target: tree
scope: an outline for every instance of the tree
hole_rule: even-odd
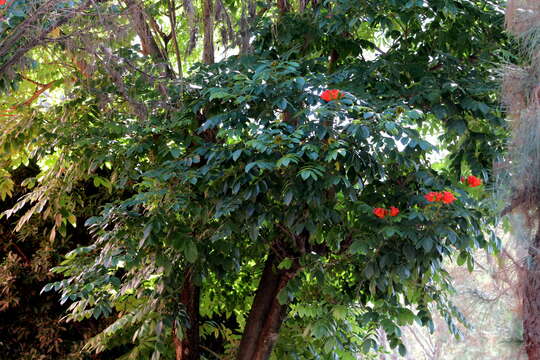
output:
[[[504,81],[505,102],[508,107],[509,118],[512,122],[512,140],[508,162],[512,174],[506,177],[505,185],[509,185],[511,189],[509,199],[510,205],[506,207],[503,213],[515,213],[524,216],[526,220],[524,223],[515,223],[516,233],[523,228],[527,229],[528,255],[522,280],[523,292],[522,296],[524,344],[529,360],[540,359],[540,325],[539,321],[540,311],[539,293],[540,289],[540,279],[538,263],[538,250],[540,246],[540,229],[538,207],[538,187],[539,181],[538,170],[538,137],[537,133],[538,121],[539,88],[536,82],[538,63],[535,53],[538,47],[536,42],[538,38],[535,30],[540,19],[540,5],[533,1],[520,0],[510,1],[506,12],[507,26],[509,32],[516,36],[524,50],[524,54],[528,58],[523,66],[508,67]]]
[[[252,3],[205,0],[199,4],[183,1],[181,17],[174,1],[68,2],[50,0],[29,5],[10,3],[4,11],[7,20],[0,38],[0,67],[7,100],[0,144],[4,147],[2,194],[11,194],[9,170],[31,158],[40,165],[40,174],[24,181],[31,189],[4,217],[23,211],[16,229],[26,226],[33,215],[51,219],[50,241],[73,230],[75,208],[86,206],[76,185],[87,182],[110,193],[101,210],[83,219],[94,243],[72,250],[54,271],[65,278],[43,288],[61,292],[61,303],[69,303],[69,319],[114,317],[114,322],[86,344],[94,351],[125,346],[127,358],[160,358],[193,359],[223,355],[239,359],[295,358],[353,359],[358,352],[377,348],[377,329],[384,328],[390,345],[404,353],[399,327],[416,321],[432,327],[431,304],[445,316],[452,330],[458,312],[446,296],[452,285],[442,263],[447,256],[471,267],[473,249],[498,250],[488,192],[460,181],[461,174],[489,182],[489,167],[504,149],[506,130],[496,104],[494,71],[499,47],[506,45],[498,1],[409,1],[405,6],[394,0],[358,3],[353,1]],[[438,148],[427,140],[434,135],[449,153],[444,162],[432,159]],[[30,106],[45,90],[57,97],[48,102]],[[241,52],[237,55],[222,54],[229,42]],[[49,76],[52,85],[41,92],[40,83]],[[37,83],[35,91],[28,89],[28,78]],[[203,33],[202,45],[196,41],[200,28]]]

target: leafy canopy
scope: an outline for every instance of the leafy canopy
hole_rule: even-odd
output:
[[[430,327],[433,306],[445,315],[453,331],[458,331],[452,319],[461,317],[447,298],[451,285],[443,264],[448,257],[472,268],[474,249],[498,250],[491,207],[485,187],[471,188],[460,182],[460,176],[474,174],[489,183],[489,167],[503,150],[506,133],[495,95],[494,62],[500,60],[506,40],[501,33],[502,18],[499,1],[450,0],[361,2],[342,0],[300,5],[286,10],[262,3],[214,2],[232,20],[221,37],[223,51],[226,36],[236,36],[240,55],[224,55],[216,64],[194,62],[207,45],[179,51],[167,41],[160,41],[156,28],[171,31],[172,18],[162,2],[55,2],[50,22],[32,23],[47,32],[60,28],[59,41],[35,43],[21,25],[37,12],[22,5],[8,8],[0,37],[0,60],[9,66],[2,79],[8,116],[0,118],[2,155],[0,189],[3,198],[11,194],[10,170],[33,159],[42,171],[24,184],[31,189],[5,217],[22,212],[17,229],[39,214],[51,220],[50,240],[69,234],[83,203],[78,184],[89,182],[111,194],[101,211],[84,219],[95,243],[71,251],[54,271],[65,278],[44,288],[61,292],[61,303],[68,303],[70,320],[114,316],[115,321],[87,344],[97,352],[125,344],[128,358],[173,358],[172,328],[186,331],[193,325],[178,298],[188,272],[200,290],[201,335],[209,343],[220,338],[219,352],[234,355],[265,260],[275,258],[275,268],[290,276],[277,295],[280,304],[287,304],[287,315],[273,356],[277,359],[353,359],[356,352],[377,348],[375,330],[382,326],[393,347],[400,346],[400,326],[416,321]],[[129,9],[143,5],[162,54],[150,57]],[[188,48],[195,26],[188,1],[174,31]],[[26,77],[49,86],[56,100],[21,106],[34,88]],[[423,196],[432,191],[450,191],[458,200],[448,203],[430,202]],[[397,216],[376,217],[372,209],[394,207],[400,210]],[[330,102],[320,98],[321,92],[337,88],[343,96]],[[241,42],[246,22],[250,23],[248,46]],[[184,74],[177,70],[182,62],[192,65]],[[21,55],[15,46],[30,48]],[[436,144],[448,153],[440,156]]]

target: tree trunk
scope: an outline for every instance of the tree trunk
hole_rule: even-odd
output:
[[[332,49],[331,54],[330,52],[330,57],[328,65],[328,73],[330,74],[334,72],[336,68],[337,63],[339,59],[339,54],[336,49]]]
[[[273,348],[278,338],[279,330],[286,314],[288,306],[280,304],[277,298],[278,294],[286,285],[291,278],[295,276],[298,271],[298,265],[294,264],[292,269],[282,270],[276,269],[279,261],[272,252],[267,258],[260,282],[254,298],[250,313],[247,320],[237,356],[237,360],[265,360],[269,359]]]
[[[287,0],[277,0],[277,5],[279,10],[282,15],[287,13],[290,9],[290,6]]]
[[[176,329],[173,328],[173,332],[176,357],[174,358],[177,360],[198,360],[200,357],[199,330],[199,314],[200,288],[193,283],[192,274],[191,269],[188,269],[184,277],[184,283],[180,295],[180,301],[183,305],[188,316],[190,326],[185,329],[182,341],[178,341],[176,337]]]
[[[204,34],[203,61],[206,64],[213,64],[215,60],[214,59],[214,19],[213,0],[203,0],[203,12]]]
[[[538,257],[540,248],[540,222],[533,241],[529,247],[529,252],[528,265],[525,277],[523,304],[523,321],[525,349],[529,360],[540,360],[540,266]]]
[[[169,65],[167,55],[164,50],[160,49],[159,45],[153,37],[151,29],[146,20],[143,6],[136,0],[126,0],[126,3],[134,29],[138,35],[141,42],[142,51],[144,55],[149,55],[156,61],[156,65],[162,68],[164,75],[170,78],[174,78],[172,70]]]

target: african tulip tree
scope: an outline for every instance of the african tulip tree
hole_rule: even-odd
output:
[[[400,326],[416,321],[430,327],[433,306],[451,321],[460,315],[446,297],[451,285],[442,263],[449,257],[473,267],[472,251],[478,248],[496,252],[497,239],[485,236],[493,224],[486,189],[459,182],[461,175],[487,176],[491,163],[503,149],[505,133],[494,95],[493,60],[505,40],[500,33],[501,17],[497,1],[423,1],[334,2],[264,3],[205,0],[200,4],[183,1],[181,16],[174,1],[47,1],[17,13],[10,6],[3,12],[9,19],[0,38],[0,61],[9,114],[2,123],[3,169],[8,170],[30,157],[41,165],[41,174],[25,183],[33,189],[4,218],[22,212],[16,228],[24,226],[33,215],[52,218],[50,239],[68,234],[82,204],[74,185],[88,181],[109,191],[111,198],[98,213],[85,215],[85,224],[95,243],[72,250],[55,270],[66,278],[43,289],[60,291],[62,303],[69,303],[69,319],[112,317],[115,322],[88,342],[88,348],[98,351],[121,346],[131,358],[195,359],[219,355],[243,360],[297,358],[354,359],[356,353],[376,348],[375,329],[384,328],[392,346],[400,346]],[[428,141],[430,135],[440,135],[438,142],[450,153],[443,162],[433,160],[438,148]],[[32,104],[46,83],[54,101]],[[29,80],[39,83],[33,95],[16,88]],[[227,44],[241,51],[237,56],[223,51]]]

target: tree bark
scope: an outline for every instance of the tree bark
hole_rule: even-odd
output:
[[[334,72],[336,67],[337,62],[339,58],[339,54],[336,49],[332,49],[330,56],[328,67],[328,73],[330,74]]]
[[[204,34],[203,61],[206,64],[213,64],[215,60],[214,57],[214,19],[213,0],[203,0],[203,12]]]
[[[529,360],[540,360],[540,266],[539,261],[540,239],[540,221],[533,241],[529,247],[529,251],[528,265],[525,276],[523,303],[523,321],[525,349]]]
[[[158,45],[152,34],[151,29],[145,18],[145,13],[142,5],[135,0],[126,0],[126,3],[134,29],[140,38],[143,54],[152,56],[151,57],[156,61],[158,66],[163,67],[164,76],[165,75],[170,78],[174,78],[172,70],[169,65],[167,55]]]
[[[290,6],[287,0],[277,0],[277,4],[280,14],[283,15],[290,11]]]
[[[176,340],[176,330],[173,328],[173,336],[175,336],[174,346],[175,345],[176,360],[198,360],[200,357],[199,318],[200,288],[193,283],[192,274],[191,269],[188,269],[184,276],[184,283],[180,295],[180,301],[186,311],[189,321],[189,326],[184,331],[184,335],[182,341]]]
[[[299,268],[295,263],[292,268],[287,270],[280,270],[276,268],[279,263],[279,259],[271,252],[266,261],[259,285],[254,298],[250,313],[248,317],[237,355],[237,360],[265,360],[269,359],[273,348],[278,338],[279,330],[287,312],[288,306],[280,304],[277,297],[280,291],[285,287],[289,280],[295,276]]]

